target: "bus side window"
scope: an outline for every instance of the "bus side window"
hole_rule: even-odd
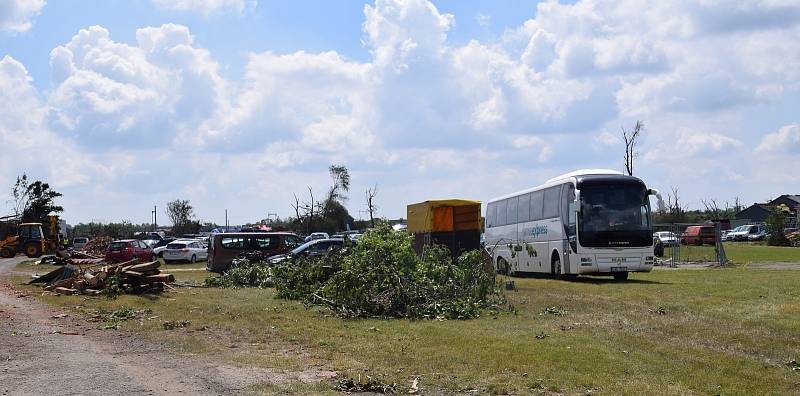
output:
[[[517,196],[512,198],[508,199],[508,209],[507,207],[508,214],[506,220],[508,224],[513,224],[517,223],[518,211],[518,200]]]
[[[487,228],[494,227],[495,225],[496,211],[496,203],[491,203],[487,205],[486,222],[486,226]]]
[[[507,218],[507,204],[508,200],[503,200],[498,203],[497,208],[497,225],[500,226],[508,224],[506,220]]]
[[[530,218],[532,220],[541,220],[543,211],[543,200],[544,194],[542,190],[531,193]]]
[[[552,187],[545,190],[544,197],[543,214],[543,218],[550,218],[559,217],[560,186],[558,187]]]
[[[518,222],[525,222],[530,221],[530,204],[531,194],[525,194],[519,197]]]

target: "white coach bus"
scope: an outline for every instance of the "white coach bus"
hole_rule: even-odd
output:
[[[543,185],[493,199],[487,202],[485,244],[492,256],[498,272],[510,275],[517,273],[550,273],[558,278],[573,277],[579,275],[613,275],[616,280],[626,280],[629,272],[650,272],[653,266],[654,252],[649,196],[659,194],[654,190],[648,189],[641,179],[610,170],[580,170],[550,179]]]

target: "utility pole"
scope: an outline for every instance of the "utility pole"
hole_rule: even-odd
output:
[[[228,225],[229,227],[228,220],[228,211],[229,210],[225,209],[225,232],[228,232]]]
[[[153,231],[157,231],[157,207],[155,204],[152,212],[153,214],[153,227],[154,227]]]

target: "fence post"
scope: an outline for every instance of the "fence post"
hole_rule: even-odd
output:
[[[728,260],[727,259],[724,248],[723,243],[721,236],[721,223],[717,222],[715,225],[715,250],[717,258],[717,261],[720,266],[725,266]]]

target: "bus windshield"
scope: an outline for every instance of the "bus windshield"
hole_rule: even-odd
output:
[[[635,247],[652,246],[652,237],[649,198],[644,185],[632,184],[621,184],[619,185],[602,185],[586,186],[581,188],[581,210],[578,224],[579,232],[579,243],[586,247]]]

